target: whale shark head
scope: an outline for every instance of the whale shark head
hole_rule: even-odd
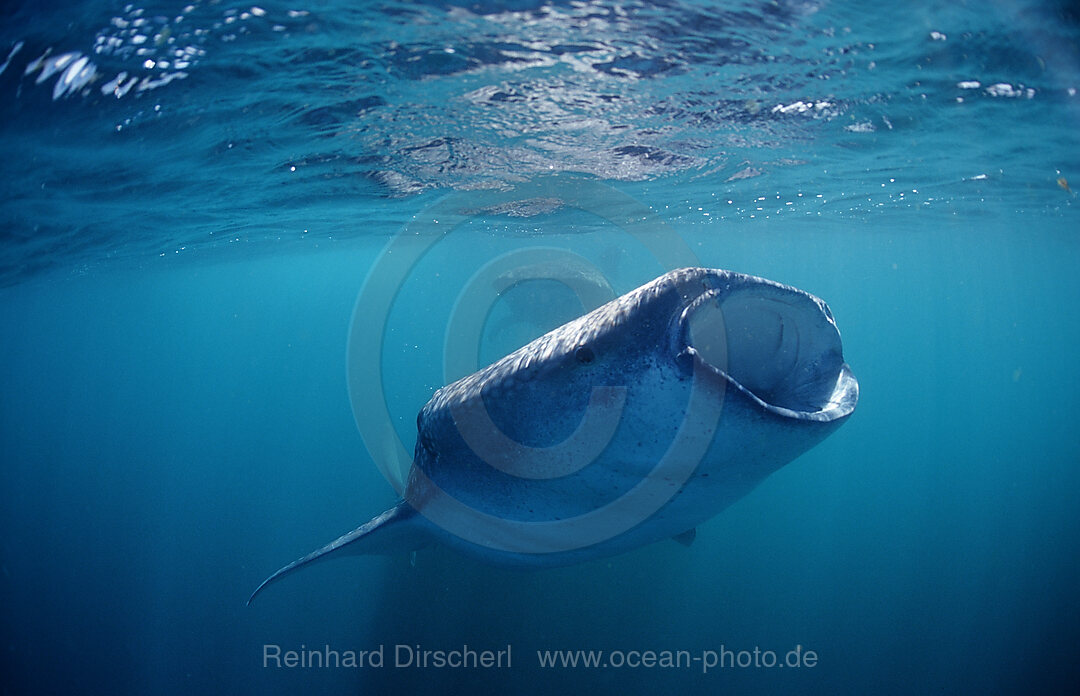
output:
[[[697,366],[705,369],[711,380],[724,380],[717,398],[722,399],[730,385],[773,414],[793,419],[833,421],[851,414],[858,396],[857,382],[843,361],[841,337],[831,313],[823,301],[801,290],[759,278],[721,270],[690,268],[674,271],[548,333],[485,368],[437,391],[417,416],[419,437],[416,461],[422,461],[434,442],[450,439],[465,425],[463,405],[479,407],[492,436],[506,435],[513,441],[534,447],[551,447],[579,429],[582,412],[600,388],[612,407],[617,400],[607,389],[641,391],[642,401],[654,400],[669,387],[679,391]],[[640,386],[652,376],[660,376],[665,384]],[[684,410],[672,403],[672,414]]]

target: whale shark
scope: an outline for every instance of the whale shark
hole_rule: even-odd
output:
[[[670,538],[689,544],[697,527],[754,489],[770,475],[824,439],[850,417],[858,401],[859,384],[843,356],[840,334],[827,303],[807,292],[766,279],[718,269],[686,268],[672,271],[553,330],[486,367],[436,391],[417,416],[417,442],[401,502],[356,529],[273,573],[251,594],[247,604],[272,583],[304,567],[343,555],[405,553],[433,544],[445,544],[488,563],[522,567],[565,565],[611,555]]]

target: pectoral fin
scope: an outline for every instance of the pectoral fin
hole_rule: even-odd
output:
[[[428,524],[408,503],[402,502],[394,507],[323,547],[281,568],[261,583],[247,601],[248,606],[266,586],[307,565],[340,555],[349,554],[387,554],[413,551],[426,545],[430,539],[428,532]]]
[[[692,528],[688,530],[672,537],[673,540],[687,547],[688,547],[692,544],[696,537],[696,528]]]

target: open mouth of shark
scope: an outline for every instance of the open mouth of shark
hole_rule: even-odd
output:
[[[840,335],[828,311],[811,296],[791,288],[755,285],[726,291],[708,290],[696,299],[683,314],[686,344],[708,368],[771,411],[787,416],[816,420],[832,420],[850,413],[857,395],[857,385],[843,361]]]

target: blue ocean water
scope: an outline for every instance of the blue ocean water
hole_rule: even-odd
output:
[[[0,28],[0,146],[5,165],[0,216],[0,677],[4,693],[653,693],[660,689],[742,693],[1072,693],[1080,677],[1080,520],[1080,442],[1073,399],[1080,380],[1075,347],[1079,339],[1080,13],[1067,1],[868,5],[854,1],[430,2],[6,3]],[[276,586],[250,608],[243,601],[266,574],[391,506],[396,498],[355,425],[375,384],[349,384],[348,343],[358,294],[390,243],[451,210],[454,226],[403,278],[384,328],[382,387],[394,430],[411,449],[417,409],[449,378],[443,364],[448,325],[461,291],[492,258],[534,248],[576,253],[621,294],[662,273],[679,239],[701,264],[763,276],[810,291],[829,302],[862,392],[851,422],[703,527],[689,549],[672,542],[572,567],[529,572],[490,568],[445,550],[327,562]],[[555,275],[514,285],[492,308],[476,353],[482,365],[583,310]],[[615,652],[788,653],[797,648],[818,658],[802,668],[613,666]],[[506,668],[392,667],[396,645],[432,650],[513,650]],[[266,645],[286,650],[386,650],[382,668],[279,667],[265,662]],[[603,650],[607,668],[541,667],[538,650]]]

